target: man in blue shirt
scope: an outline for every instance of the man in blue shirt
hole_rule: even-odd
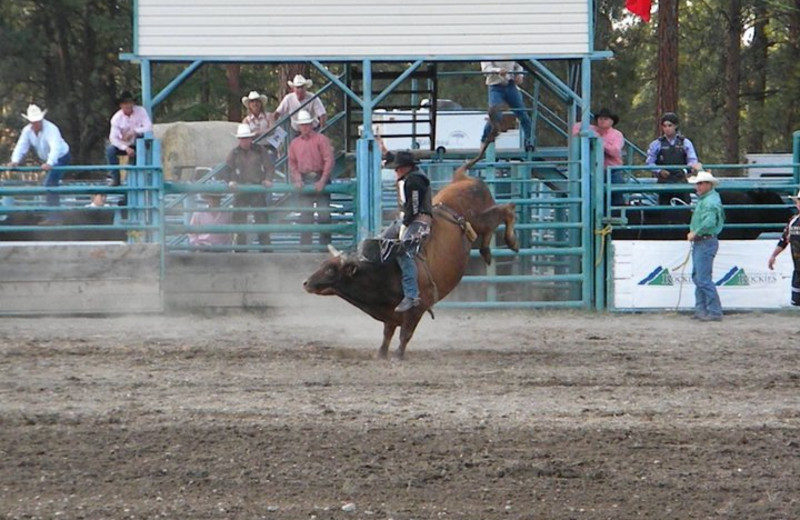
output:
[[[699,163],[693,143],[678,132],[679,119],[675,113],[667,112],[661,118],[662,135],[650,143],[647,153],[646,164],[652,166],[668,166],[685,165],[690,167],[692,171],[696,172],[702,169],[702,164]],[[667,183],[686,184],[688,169],[683,169],[654,169],[653,174],[656,178],[658,183]],[[661,192],[659,196],[659,205],[670,205],[671,198],[678,198],[688,205],[691,201],[690,193],[686,192]]]

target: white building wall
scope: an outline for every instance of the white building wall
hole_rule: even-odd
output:
[[[299,3],[274,0],[136,0],[136,54],[143,57],[238,58],[328,59],[357,58],[455,58],[482,57],[493,58],[584,54],[589,52],[590,0],[383,0],[309,0]]]

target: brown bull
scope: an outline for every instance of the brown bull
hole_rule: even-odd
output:
[[[314,294],[339,296],[384,324],[383,340],[378,353],[380,358],[386,358],[391,340],[397,327],[400,327],[400,342],[396,356],[402,359],[407,345],[424,313],[430,310],[436,302],[444,298],[458,285],[466,270],[472,241],[467,236],[468,227],[459,220],[467,221],[477,236],[481,255],[487,264],[491,263],[490,239],[500,222],[505,222],[505,243],[515,251],[519,250],[514,232],[515,204],[496,204],[488,188],[482,180],[468,176],[466,171],[475,161],[456,170],[451,183],[434,196],[434,215],[430,236],[417,260],[421,304],[404,313],[395,313],[394,309],[403,297],[400,270],[395,261],[384,264],[376,264],[365,261],[354,253],[337,253],[325,262],[304,283],[305,290]]]

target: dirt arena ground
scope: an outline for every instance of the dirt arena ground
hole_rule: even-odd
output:
[[[723,323],[702,324],[676,314],[612,315],[568,311],[486,312],[438,311],[435,322],[425,317],[403,362],[374,360],[382,326],[345,304],[315,297],[328,307],[304,309],[303,316],[278,313],[211,316],[141,316],[109,318],[0,318],[0,517],[12,519],[461,519],[800,519],[800,313],[730,315]]]

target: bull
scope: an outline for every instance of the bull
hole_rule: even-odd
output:
[[[779,194],[771,190],[758,189],[746,191],[734,191],[718,190],[722,203],[725,207],[726,225],[719,238],[725,240],[756,239],[762,232],[780,232],[792,214],[791,210],[784,202]],[[674,208],[647,210],[626,207],[624,211],[628,225],[645,225],[651,229],[615,229],[612,234],[612,238],[618,240],[685,240],[691,216],[691,208],[684,206]],[[730,227],[729,224],[773,224],[769,227]],[[686,229],[656,229],[663,225],[683,225]],[[741,205],[785,206],[781,207],[750,208],[736,208]]]
[[[378,351],[379,358],[386,359],[395,330],[400,327],[399,345],[395,356],[401,360],[418,324],[426,311],[433,317],[432,307],[451,292],[458,285],[466,270],[473,239],[477,240],[481,256],[487,265],[492,261],[490,241],[500,223],[505,223],[504,240],[506,245],[517,253],[519,248],[514,230],[515,218],[515,207],[514,203],[497,204],[484,181],[467,175],[468,170],[482,155],[485,145],[479,156],[456,170],[450,183],[433,197],[434,212],[430,236],[417,259],[421,304],[404,313],[398,313],[393,310],[402,299],[401,272],[396,262],[373,263],[354,252],[342,253],[332,249],[333,257],[326,260],[303,284],[306,291],[313,294],[338,296],[384,324],[383,339]]]

